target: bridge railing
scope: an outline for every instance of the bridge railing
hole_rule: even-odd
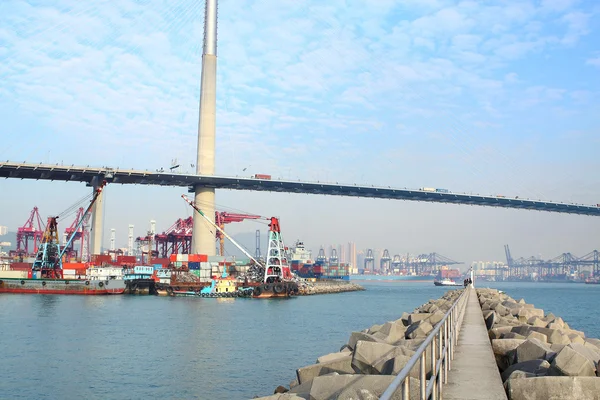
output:
[[[419,364],[419,399],[424,400],[430,399],[434,400],[442,398],[442,386],[447,383],[455,348],[458,343],[458,337],[464,315],[469,289],[465,289],[444,316],[419,347],[409,361],[382,395],[379,400],[390,400],[401,387],[403,400],[411,399],[410,380],[409,376],[414,368]],[[428,370],[426,354],[429,353],[431,365]],[[432,376],[427,379],[428,372]]]

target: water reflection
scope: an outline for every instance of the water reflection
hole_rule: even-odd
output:
[[[47,317],[52,318],[56,316],[56,310],[60,303],[60,297],[56,295],[26,295],[34,298],[35,309],[37,310],[37,315],[40,317]]]

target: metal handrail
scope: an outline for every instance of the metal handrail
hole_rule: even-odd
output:
[[[470,289],[464,289],[460,295],[441,320],[422,343],[408,362],[381,396],[379,400],[390,400],[396,391],[402,386],[402,400],[410,400],[410,381],[409,376],[418,361],[420,365],[419,382],[421,400],[438,400],[442,398],[442,385],[447,383],[455,348],[458,343],[458,336],[464,315],[466,300],[469,295]],[[426,351],[430,347],[431,363],[431,378],[427,381],[426,358]]]

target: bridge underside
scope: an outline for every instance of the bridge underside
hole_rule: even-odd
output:
[[[18,179],[62,181],[84,182],[88,184],[95,178],[106,179],[109,183],[189,187],[201,186],[206,188],[258,191],[331,195],[402,200],[500,207],[586,215],[600,216],[600,207],[594,206],[529,200],[513,198],[475,195],[456,193],[444,193],[386,187],[347,185],[313,182],[303,182],[279,180],[267,180],[239,177],[207,176],[137,170],[121,170],[106,168],[1,162],[0,167],[0,177]]]

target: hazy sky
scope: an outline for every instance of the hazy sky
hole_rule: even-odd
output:
[[[264,173],[283,178],[357,183],[416,188],[426,186],[456,191],[595,204],[600,203],[600,5],[597,1],[557,0],[527,1],[363,0],[330,1],[220,0],[218,30],[217,175],[243,175]],[[199,0],[41,1],[0,0],[0,159],[145,169],[167,168],[176,157],[187,171],[195,161],[204,2]],[[354,198],[217,191],[217,208],[281,217],[284,236],[290,244],[299,237],[310,247],[355,241],[358,248],[388,248],[391,254],[437,252],[456,260],[504,259],[503,244],[510,244],[514,257],[535,255],[550,258],[567,251],[582,255],[600,246],[600,219],[538,212]],[[148,221],[155,218],[159,232],[168,228],[177,218],[192,215],[189,207],[179,197],[181,189],[114,185],[106,188],[105,247],[111,227],[117,229],[118,245],[125,245],[128,223],[136,225],[136,236],[148,230]],[[44,217],[64,210],[90,191],[82,184],[0,180],[0,223],[15,231],[36,204]],[[267,227],[252,221],[228,226],[234,234]]]

